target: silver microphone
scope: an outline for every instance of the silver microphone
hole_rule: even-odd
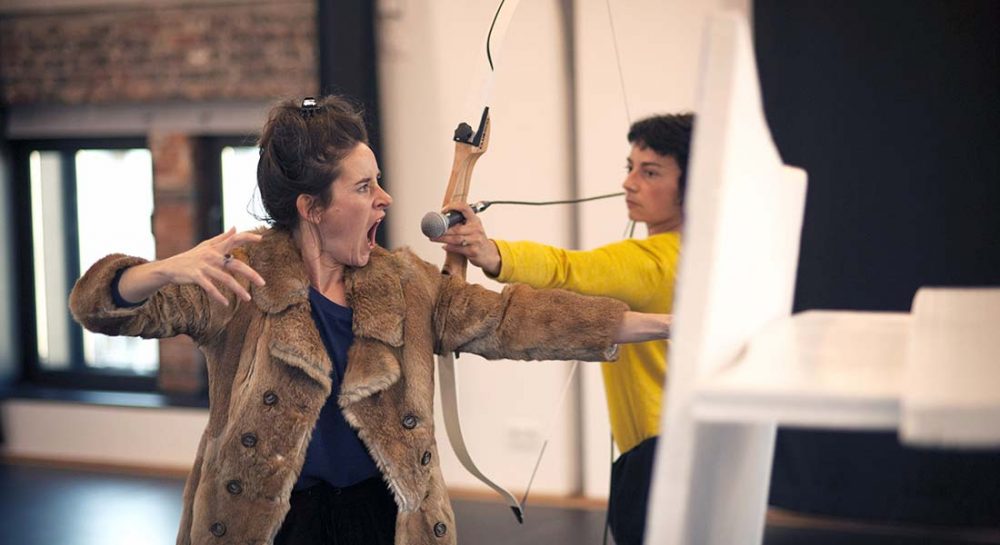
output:
[[[429,238],[435,238],[444,234],[451,226],[464,222],[464,216],[458,211],[453,210],[446,213],[436,212],[429,212],[425,214],[421,221],[421,230],[423,234]],[[478,213],[486,209],[491,203],[487,201],[480,201],[469,205],[474,213]]]

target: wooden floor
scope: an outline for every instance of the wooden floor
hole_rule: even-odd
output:
[[[183,481],[176,477],[139,476],[105,471],[57,468],[15,463],[0,463],[0,545],[173,545],[179,516]],[[578,507],[529,506],[524,526],[518,526],[508,508],[496,502],[468,499],[454,499],[454,506],[461,543],[480,545],[520,545],[525,544],[570,545],[602,543],[604,510]],[[818,523],[790,515],[770,516],[764,540],[766,545],[958,545],[1000,542],[1000,534],[986,532],[919,531],[866,526]]]

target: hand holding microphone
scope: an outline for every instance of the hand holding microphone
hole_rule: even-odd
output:
[[[465,216],[457,209],[445,213],[437,212],[429,212],[422,217],[421,226],[422,233],[430,239],[441,237],[448,229],[457,224],[465,222]],[[479,201],[468,206],[473,213],[477,214],[489,207],[491,203],[484,201]]]
[[[444,243],[446,251],[463,255],[473,264],[481,268],[490,276],[496,276],[500,273],[501,257],[496,244],[487,237],[481,222],[476,214],[495,204],[527,205],[538,206],[579,203],[622,196],[622,192],[575,199],[549,201],[521,201],[505,200],[481,201],[470,205],[462,204],[445,213],[429,212],[422,218],[421,231],[433,241]]]
[[[444,243],[444,249],[448,252],[456,253],[465,256],[472,264],[481,268],[488,274],[494,276],[500,272],[500,255],[494,242],[487,237],[483,226],[476,214],[484,210],[492,204],[486,200],[469,205],[462,204],[445,213],[428,212],[421,221],[421,231],[433,241]]]

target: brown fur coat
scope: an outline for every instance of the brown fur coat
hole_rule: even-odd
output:
[[[265,277],[265,287],[251,286],[252,302],[238,301],[231,293],[229,307],[211,301],[198,286],[167,286],[136,308],[116,308],[109,287],[116,270],[141,263],[141,259],[114,253],[100,260],[79,280],[69,299],[74,317],[89,330],[114,335],[134,335],[156,338],[188,333],[205,353],[209,371],[210,417],[185,488],[178,544],[270,544],[282,522],[319,412],[331,390],[331,363],[312,319],[308,297],[308,282],[297,247],[287,233],[267,230],[262,241],[234,253]],[[557,290],[534,290],[522,285],[509,286],[499,293],[446,276],[405,249],[390,253],[377,247],[367,266],[347,271],[347,298],[353,313],[355,339],[338,401],[348,422],[354,427],[380,469],[397,502],[396,544],[455,544],[454,518],[439,466],[433,419],[433,353],[452,351],[477,353],[489,358],[605,360],[626,306],[610,299],[584,297]]]

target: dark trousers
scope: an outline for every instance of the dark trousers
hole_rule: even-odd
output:
[[[618,458],[611,467],[611,486],[608,510],[608,523],[616,545],[642,545],[646,520],[648,498],[657,441],[657,436],[644,441]]]
[[[300,491],[293,491],[290,503],[290,509],[274,541],[275,545],[393,545],[397,508],[390,492],[379,475],[349,487],[337,488],[321,483]]]

